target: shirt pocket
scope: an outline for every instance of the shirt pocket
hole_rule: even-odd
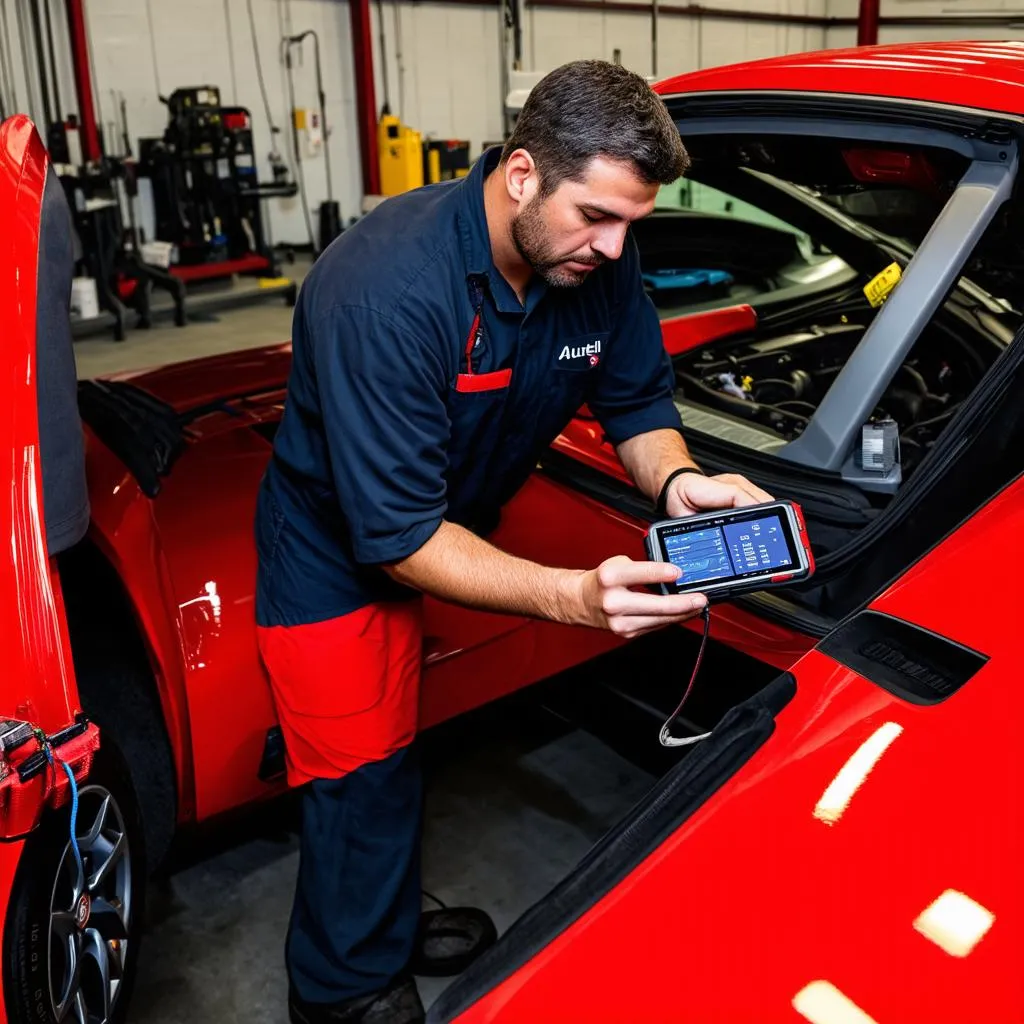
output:
[[[505,390],[510,387],[512,370],[509,368],[488,373],[472,374],[459,374],[456,381],[455,390],[461,394]]]
[[[512,370],[507,369],[484,374],[460,375],[449,391],[447,406],[450,428],[448,451],[448,485],[452,488],[464,481],[477,467],[481,470],[500,445],[505,412],[511,384]]]

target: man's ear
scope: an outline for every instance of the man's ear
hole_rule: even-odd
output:
[[[504,178],[507,191],[513,202],[520,205],[529,202],[539,191],[539,175],[535,162],[527,150],[521,148],[512,152],[504,166]]]

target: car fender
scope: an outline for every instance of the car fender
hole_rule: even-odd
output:
[[[153,506],[121,464],[88,430],[86,448],[92,516],[89,537],[113,568],[124,589],[150,661],[175,764],[179,821],[190,821],[195,815],[195,780],[186,673],[181,650],[181,616],[175,600],[168,565],[154,517]]]

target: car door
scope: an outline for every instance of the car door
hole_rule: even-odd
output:
[[[88,519],[81,520],[82,494],[62,494],[62,485],[85,489],[80,436],[75,449],[75,430],[64,434],[49,414],[40,425],[39,402],[69,393],[74,417],[74,370],[69,341],[41,330],[49,318],[49,297],[36,272],[46,272],[47,253],[42,251],[42,222],[58,184],[48,164],[45,150],[29,119],[18,116],[0,126],[0,209],[6,227],[0,253],[0,291],[5,320],[0,342],[2,396],[0,422],[0,451],[10,474],[3,487],[10,500],[0,503],[0,532],[9,555],[0,574],[0,635],[3,639],[5,683],[0,694],[0,718],[26,721],[52,735],[72,723],[79,706],[58,578],[50,558],[57,549],[77,539]],[[65,460],[66,479],[60,480],[43,467],[46,453]],[[66,515],[80,522],[65,534],[55,520]],[[43,521],[48,502],[55,518]],[[11,809],[7,803],[0,805],[0,816]]]

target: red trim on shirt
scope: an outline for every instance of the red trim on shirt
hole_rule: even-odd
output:
[[[506,388],[511,384],[512,368],[505,369],[483,374],[459,374],[456,383],[456,391],[463,393],[469,393],[482,392]]]

